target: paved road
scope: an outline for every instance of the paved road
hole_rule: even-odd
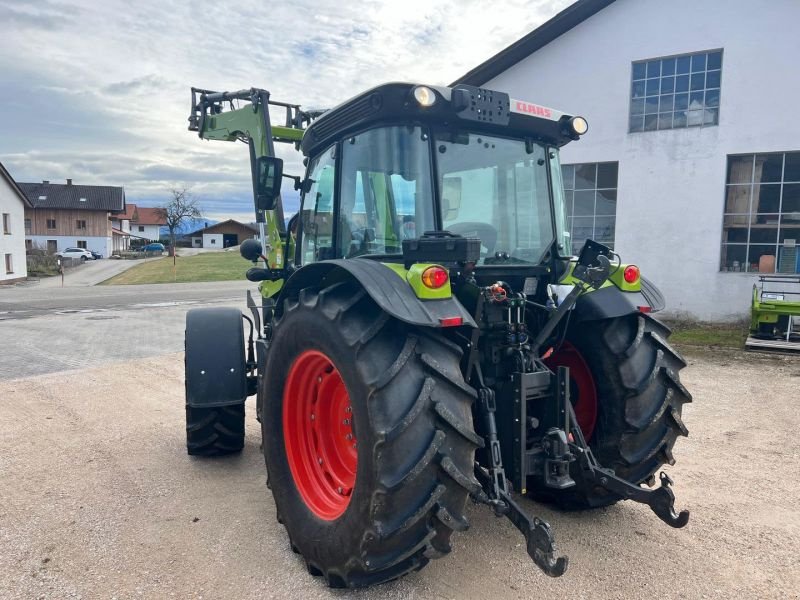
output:
[[[682,379],[694,395],[694,403],[685,406],[684,419],[691,433],[676,445],[677,465],[671,469],[678,506],[693,511],[685,529],[669,529],[644,506],[626,503],[597,511],[565,514],[521,498],[524,508],[550,521],[560,551],[570,556],[569,571],[560,579],[547,578],[528,560],[522,537],[507,520],[494,517],[486,507],[468,505],[469,530],[453,536],[454,553],[399,581],[360,592],[329,590],[308,574],[301,558],[291,552],[286,532],[275,520],[275,507],[266,480],[252,400],[248,401],[246,446],[241,455],[212,460],[192,459],[185,454],[182,354],[135,360],[106,367],[0,382],[3,422],[0,438],[0,597],[4,599],[124,598],[305,599],[413,600],[418,599],[667,599],[796,598],[800,587],[800,511],[800,457],[796,442],[800,413],[797,409],[798,359],[762,359],[751,355],[718,353],[691,359]]]
[[[255,288],[252,283],[245,281],[226,282],[58,288],[26,287],[0,288],[0,380],[47,373],[182,351],[185,313],[191,308],[210,305],[229,305],[245,309],[245,290]]]

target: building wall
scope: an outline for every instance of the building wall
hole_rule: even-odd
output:
[[[16,193],[4,178],[0,176],[0,282],[7,282],[27,277],[27,272],[24,227],[24,205]],[[9,214],[10,234],[5,234],[3,229],[2,216],[3,212]],[[13,273],[6,273],[5,254],[11,254]]]
[[[130,231],[131,235],[137,237],[156,242],[160,239],[160,225],[141,225],[131,221],[130,226]],[[140,232],[140,227],[144,229]]]
[[[57,244],[57,251],[61,251],[69,247],[78,247],[78,241],[85,241],[87,250],[98,252],[105,258],[110,256],[113,249],[111,236],[105,237],[81,236],[28,235],[24,238],[30,241],[34,247],[40,248],[46,250],[48,240],[56,240]]]
[[[202,234],[202,248],[216,248],[223,249],[223,236],[222,232],[217,234]]]
[[[726,156],[732,154],[800,150],[795,117],[800,84],[795,61],[800,52],[800,38],[793,29],[800,18],[800,3],[792,0],[677,0],[667,3],[656,0],[619,0],[484,85],[509,92],[511,96],[587,117],[590,133],[562,150],[562,163],[619,161],[619,172],[615,250],[627,261],[639,264],[644,274],[656,282],[664,292],[670,313],[687,313],[700,319],[725,320],[746,316],[752,287],[758,275],[719,271],[726,175]],[[723,48],[719,126],[628,133],[632,61]]]
[[[48,209],[39,208],[25,210],[25,218],[31,221],[30,235],[68,236],[72,235],[79,236],[105,237],[111,235],[111,225],[108,212],[103,211],[57,209]],[[55,219],[55,229],[49,229],[46,222],[50,219]],[[86,228],[78,230],[76,221],[86,221]]]

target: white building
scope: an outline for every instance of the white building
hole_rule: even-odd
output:
[[[163,209],[134,206],[134,213],[133,217],[130,221],[130,233],[131,237],[141,239],[147,242],[158,242],[161,236],[160,231],[162,226],[166,226],[166,215]]]
[[[27,270],[25,240],[25,207],[29,208],[30,204],[22,191],[0,162],[0,216],[3,220],[0,224],[0,265],[0,284],[21,280],[27,278]]]
[[[580,0],[522,39],[456,81],[507,92],[510,96],[587,117],[590,133],[563,148],[562,163],[575,166],[564,170],[572,237],[578,247],[587,236],[610,243],[626,262],[634,262],[664,291],[668,311],[710,320],[736,319],[747,314],[752,286],[760,274],[795,275],[800,269],[796,240],[800,240],[800,130],[795,120],[800,87],[798,71],[800,3],[795,0],[671,0]]]

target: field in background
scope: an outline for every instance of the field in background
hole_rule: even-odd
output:
[[[184,257],[178,256],[174,268],[172,256],[138,265],[105,281],[100,285],[126,285],[164,283],[204,282],[217,281],[244,280],[246,271],[252,265],[238,254],[238,250],[234,249],[229,251],[210,252]]]

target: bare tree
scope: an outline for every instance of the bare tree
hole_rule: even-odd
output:
[[[169,190],[171,197],[169,201],[164,205],[160,209],[165,220],[169,231],[170,245],[170,251],[173,258],[173,264],[175,264],[175,252],[177,232],[183,224],[189,219],[193,219],[201,217],[201,212],[196,200],[186,188],[173,188]]]

